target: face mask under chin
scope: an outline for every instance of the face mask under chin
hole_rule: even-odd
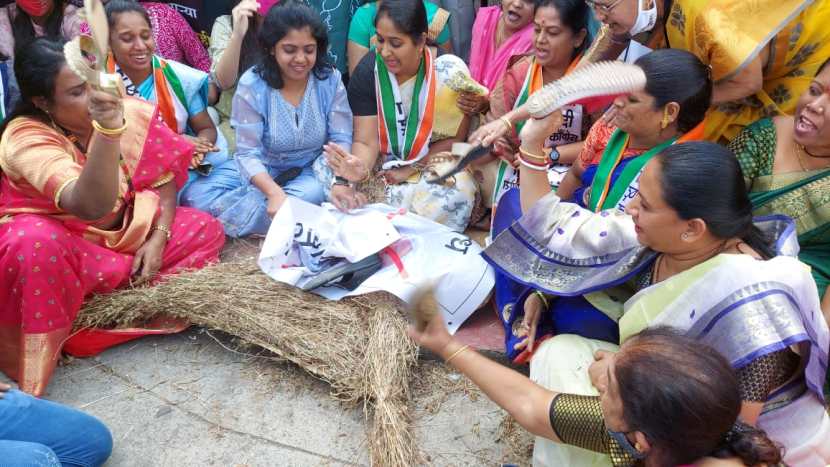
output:
[[[637,16],[635,23],[629,31],[629,35],[633,36],[643,32],[652,30],[656,23],[657,19],[657,10],[655,0],[637,0],[638,8]]]

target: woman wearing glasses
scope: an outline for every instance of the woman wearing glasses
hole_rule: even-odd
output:
[[[586,0],[604,26],[593,46],[594,58],[616,58],[628,48],[633,40],[651,48],[678,48],[690,51],[711,67],[714,82],[713,99],[714,110],[707,116],[705,137],[710,141],[731,140],[747,125],[765,116],[793,113],[798,97],[808,87],[810,80],[803,77],[815,76],[819,66],[830,54],[830,29],[825,26],[830,19],[830,3],[805,0],[763,0],[748,2],[724,0]]]

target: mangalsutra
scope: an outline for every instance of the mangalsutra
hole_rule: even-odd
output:
[[[808,152],[803,144],[795,143],[795,150],[798,162],[800,167],[801,167],[802,171],[806,171],[811,170],[806,168],[803,159],[802,154],[806,154],[808,156],[812,158],[821,159],[830,159],[830,155],[814,155]]]

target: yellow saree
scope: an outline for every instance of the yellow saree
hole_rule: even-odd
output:
[[[830,2],[806,0],[676,0],[671,7],[666,26],[667,46],[688,50],[710,65],[715,83],[731,78],[755,59],[769,44],[769,60],[763,71],[763,88],[758,93],[742,100],[719,105],[710,110],[706,118],[705,138],[710,141],[731,140],[747,125],[765,116],[793,113],[798,97],[806,88],[819,67],[830,55]]]

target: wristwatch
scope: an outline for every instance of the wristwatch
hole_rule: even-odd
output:
[[[552,147],[549,156],[549,158],[553,164],[558,162],[560,158],[560,154],[557,149],[556,147]]]
[[[352,183],[347,179],[343,177],[337,176],[335,176],[332,183],[332,187],[338,185],[351,187]]]

